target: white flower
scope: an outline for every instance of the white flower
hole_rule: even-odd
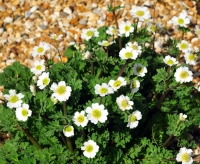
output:
[[[58,101],[58,99],[53,96],[50,97],[50,98],[53,103],[56,104]]]
[[[82,112],[75,112],[75,114],[73,118],[74,123],[78,126],[82,126],[83,127],[87,126],[88,122],[87,116],[86,118],[85,115],[85,111],[80,111]]]
[[[157,26],[156,25],[152,23],[148,23],[147,29],[148,31],[153,33],[154,35],[157,29]]]
[[[81,34],[81,38],[87,40],[87,41],[91,39],[93,37],[98,37],[99,35],[99,33],[96,28],[91,28],[87,29],[83,29]]]
[[[15,112],[16,116],[16,118],[20,121],[27,121],[28,117],[30,117],[32,115],[32,111],[30,110],[29,109],[29,105],[27,104],[22,104],[22,107],[17,107]]]
[[[195,33],[198,37],[199,39],[200,37],[200,29],[198,25],[195,25]]]
[[[42,73],[44,70],[45,72],[45,64],[44,66],[45,60],[39,60],[41,61],[36,60],[34,63],[34,67],[30,69],[31,71],[32,72],[36,75],[38,75]]]
[[[138,53],[134,53],[132,49],[133,48],[127,47],[126,48],[122,48],[119,53],[120,58],[123,59],[128,60],[126,59],[131,59],[135,60],[138,56]]]
[[[66,137],[69,137],[74,136],[74,130],[73,126],[68,125],[63,128],[63,132]]]
[[[54,93],[51,95],[57,99],[59,100],[57,101],[62,101],[60,102],[68,100],[71,94],[71,93],[72,90],[70,86],[66,86],[66,83],[64,81],[60,81],[58,84],[54,83],[52,84],[50,88]]]
[[[140,82],[137,80],[133,80],[131,83],[131,91],[132,93],[136,93],[139,89],[140,85]]]
[[[119,25],[119,36],[122,36],[124,33],[127,38],[130,34],[131,33],[134,31],[134,28],[131,24],[131,22],[127,21],[126,22],[122,21]]]
[[[88,158],[94,158],[96,154],[99,150],[99,146],[92,140],[88,140],[87,142],[84,142],[83,147],[82,145],[81,150],[85,151],[83,152],[84,156],[86,156]]]
[[[178,49],[180,50],[184,52],[184,53],[192,51],[192,45],[187,42],[186,40],[183,40],[179,43],[178,43],[176,47],[180,48]]]
[[[106,83],[102,83],[102,85],[96,84],[95,87],[95,94],[98,94],[102,97],[106,95],[114,93],[113,89],[107,84]]]
[[[191,156],[192,152],[193,152],[192,149],[188,149],[185,147],[181,148],[180,148],[179,152],[176,157],[176,159],[178,162],[182,162],[182,164],[192,164],[193,162],[193,160]]]
[[[87,107],[85,111],[86,111],[88,120],[90,120],[92,123],[97,124],[98,122],[105,123],[105,122],[107,119],[108,111],[103,108],[105,108],[103,104],[99,105],[98,103],[93,103],[91,107]]]
[[[141,112],[137,110],[135,111],[130,115],[128,117],[128,122],[127,127],[130,127],[130,129],[136,128],[138,126],[139,122],[138,120],[141,120],[142,118]]]
[[[40,42],[39,46],[35,46],[33,49],[32,54],[33,57],[39,56],[39,57],[44,55],[45,52],[51,48],[49,47],[48,43],[42,42]]]
[[[126,84],[126,82],[124,78],[122,77],[118,77],[117,80],[110,80],[108,84],[112,87],[114,91],[118,90],[121,86],[125,86]]]
[[[30,85],[30,90],[35,97],[36,94],[36,90],[35,85]]]
[[[118,33],[117,29],[113,26],[110,26],[106,31],[107,34],[112,35],[117,35]]]
[[[108,40],[104,40],[100,42],[99,40],[98,44],[102,46],[107,47],[112,44],[116,42],[115,41],[111,42],[107,41]]]
[[[4,97],[8,102],[7,105],[9,108],[16,108],[21,106],[22,102],[22,100],[21,100],[24,96],[22,93],[18,93],[17,95],[15,90],[9,90],[9,95],[5,94]]]
[[[140,63],[138,64],[134,64],[133,71],[134,69],[134,74],[138,76],[143,77],[145,76],[145,73],[147,73],[147,68],[141,64]]]
[[[180,113],[179,116],[180,121],[185,121],[187,117],[187,115],[182,113]]]
[[[90,58],[91,55],[89,51],[86,51],[86,52],[82,54],[82,60],[86,60]]]
[[[189,71],[188,67],[181,67],[177,69],[174,75],[177,82],[183,83],[184,82],[188,82],[192,81],[193,77],[193,73],[190,71]]]
[[[170,66],[177,64],[178,64],[178,61],[176,61],[176,58],[172,57],[168,55],[169,56],[165,56],[164,60],[163,58],[164,63]]]
[[[62,39],[63,35],[61,34],[57,35],[55,34],[51,34],[50,38],[54,40],[58,40]]]
[[[173,16],[172,21],[172,22],[176,27],[177,25],[181,27],[185,27],[190,23],[190,19],[187,14],[186,12],[181,12],[179,16],[180,17]]]
[[[141,21],[144,21],[150,19],[151,16],[149,11],[147,7],[145,7],[133,6],[130,12],[130,15],[134,17],[134,18],[138,18],[140,22]]]
[[[192,65],[196,65],[197,63],[196,62],[196,58],[194,53],[190,52],[186,52],[184,55],[184,56],[186,63],[187,64]]]
[[[135,56],[137,54],[139,57],[141,55],[142,51],[141,49],[143,48],[137,44],[139,43],[136,42],[132,43],[133,42],[128,42],[126,45],[127,49],[128,47],[132,49],[132,52]]]
[[[42,90],[43,89],[50,83],[49,72],[44,72],[38,77],[37,86]]]
[[[120,109],[123,111],[132,109],[132,105],[134,104],[132,100],[131,102],[130,99],[128,96],[120,95],[121,96],[117,97],[116,101]]]

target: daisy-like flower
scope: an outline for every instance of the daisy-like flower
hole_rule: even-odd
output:
[[[63,128],[63,132],[66,137],[69,137],[74,136],[74,130],[73,126],[68,125]]]
[[[82,126],[83,127],[87,126],[88,122],[87,116],[86,118],[85,115],[85,111],[80,111],[82,112],[75,112],[75,114],[73,118],[74,123],[78,126]]]
[[[127,38],[130,34],[131,33],[134,31],[134,28],[131,24],[131,22],[127,21],[126,22],[122,21],[119,25],[119,36],[122,36],[124,33]]]
[[[108,84],[112,87],[114,91],[118,90],[121,86],[125,86],[126,84],[126,82],[124,78],[120,76],[120,77],[117,78],[117,80],[110,80]]]
[[[185,121],[187,117],[187,115],[182,113],[180,113],[179,116],[180,121]]]
[[[102,46],[107,47],[112,44],[116,42],[115,41],[111,42],[107,41],[108,40],[104,40],[100,42],[97,43]]]
[[[190,23],[190,19],[187,14],[187,12],[181,12],[179,16],[179,17],[174,16],[173,18],[172,16],[172,23],[176,26],[185,27]]]
[[[66,83],[64,81],[60,81],[58,84],[54,83],[52,84],[50,88],[54,93],[51,95],[60,101],[60,102],[68,100],[71,94],[72,89],[71,88],[70,86],[66,86]]]
[[[127,127],[130,127],[130,129],[136,128],[138,126],[139,122],[140,121],[137,121],[142,119],[142,115],[140,111],[137,110],[135,111],[130,115],[128,117],[128,122]]]
[[[194,53],[190,52],[186,52],[184,55],[184,59],[185,57],[186,64],[192,65],[196,65],[196,58]]]
[[[106,32],[107,34],[112,35],[117,35],[118,33],[117,29],[115,28],[117,27],[111,26],[106,30]]]
[[[30,117],[32,115],[32,111],[30,110],[29,109],[29,105],[27,104],[22,104],[22,107],[17,107],[15,112],[16,116],[16,118],[20,121],[27,121],[28,117]]]
[[[141,21],[144,21],[150,19],[151,15],[150,17],[150,13],[147,7],[145,7],[133,6],[130,12],[130,15],[134,17],[134,18],[138,18],[140,22]]]
[[[95,94],[98,94],[102,97],[106,95],[114,93],[113,89],[107,84],[106,83],[102,83],[102,85],[96,84],[95,87]]]
[[[183,40],[179,43],[178,43],[176,47],[178,47],[180,51],[183,51],[184,53],[189,52],[193,51],[192,50],[192,45],[187,42],[186,40]]]
[[[21,93],[16,94],[16,91],[14,90],[9,90],[9,95],[7,94],[4,95],[4,97],[8,102],[7,101],[7,106],[10,108],[16,108],[21,106],[22,102],[22,100],[21,99],[25,96]]]
[[[157,26],[156,25],[152,23],[148,23],[147,29],[148,31],[153,33],[154,35],[157,29]]]
[[[32,72],[36,75],[40,75],[44,70],[45,72],[45,63],[44,65],[45,61],[46,60],[39,60],[41,61],[36,60],[34,63],[34,67],[30,69],[31,71]]]
[[[131,83],[131,91],[132,93],[136,93],[139,89],[140,85],[140,82],[137,80],[133,80]]]
[[[38,77],[37,86],[42,90],[43,89],[50,83],[49,72],[44,72]]]
[[[93,37],[98,37],[99,35],[99,33],[96,28],[91,28],[87,29],[83,29],[81,36],[81,38],[87,40],[87,41],[91,39]]]
[[[182,162],[182,164],[192,164],[193,162],[193,160],[191,156],[193,151],[191,150],[193,149],[188,149],[185,147],[181,148],[180,148],[179,152],[176,157],[176,159],[178,162]]]
[[[57,41],[61,39],[62,39],[63,35],[64,34],[55,35],[57,34],[51,34],[50,38]]]
[[[132,49],[133,53],[134,54],[138,54],[138,56],[140,56],[142,52],[141,48],[142,49],[141,45],[140,47],[137,42],[131,43],[133,42],[128,42],[126,45],[126,47],[128,47]]]
[[[86,52],[82,54],[82,60],[86,60],[90,58],[91,55],[89,51],[86,51]]]
[[[120,58],[123,59],[128,60],[126,59],[131,59],[135,60],[138,56],[138,53],[134,53],[132,49],[133,48],[127,47],[126,48],[122,48],[119,53]]]
[[[200,38],[200,29],[198,25],[195,25],[195,32],[194,30],[195,34],[199,37],[197,38]]]
[[[44,55],[45,52],[50,49],[50,48],[49,44],[44,42],[40,42],[39,46],[35,46],[33,49],[32,54],[33,57],[39,56],[39,57]]]
[[[120,109],[123,111],[132,109],[132,105],[134,104],[132,100],[131,102],[130,99],[128,96],[120,95],[121,96],[117,97],[116,101]]]
[[[88,140],[87,142],[84,142],[83,147],[82,145],[81,150],[85,151],[83,152],[84,156],[86,156],[88,158],[94,158],[95,157],[97,152],[99,151],[99,146],[96,144],[97,143],[92,140]]]
[[[169,56],[165,56],[164,60],[163,58],[164,63],[170,66],[177,64],[178,64],[178,61],[176,61],[176,58],[172,57],[168,55]]]
[[[176,80],[176,81],[181,83],[188,82],[192,81],[193,77],[193,73],[190,71],[189,71],[188,67],[181,67],[177,69],[174,75]]]
[[[145,73],[147,73],[147,68],[141,64],[139,62],[138,64],[134,64],[133,71],[134,69],[134,74],[138,76],[143,77],[145,76]]]
[[[53,103],[56,104],[58,101],[58,99],[53,96],[50,97],[50,98]]]
[[[108,111],[103,108],[105,108],[103,104],[99,105],[98,103],[93,103],[91,107],[87,107],[85,111],[86,111],[88,120],[90,120],[92,123],[97,124],[98,122],[105,123],[105,122],[107,119]]]

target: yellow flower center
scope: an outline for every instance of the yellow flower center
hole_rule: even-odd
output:
[[[85,150],[86,151],[89,153],[91,153],[93,150],[94,149],[92,145],[88,145]]]
[[[59,86],[56,90],[56,92],[60,95],[61,95],[65,94],[67,90],[65,86]]]
[[[77,118],[77,121],[81,123],[84,122],[85,118],[83,115],[79,115]]]
[[[42,82],[43,82],[44,85],[48,85],[49,81],[49,79],[48,78],[44,78]]]
[[[184,20],[181,18],[178,19],[178,24],[184,24]]]
[[[192,61],[196,60],[195,59],[195,58],[194,54],[190,54],[189,56],[189,60]]]
[[[70,126],[66,126],[64,130],[66,132],[71,132],[72,131],[72,127]]]
[[[117,32],[117,30],[116,29],[112,29],[111,32],[112,34],[116,34]]]
[[[101,94],[104,94],[108,92],[108,89],[106,88],[101,88],[100,91]]]
[[[93,37],[94,33],[93,31],[88,31],[87,30],[86,35],[91,37],[92,35]]]
[[[38,53],[42,53],[44,50],[44,48],[42,47],[38,47],[37,51]]]
[[[137,87],[136,82],[137,81],[133,81],[132,84],[132,88],[136,88]]]
[[[138,50],[138,46],[134,45],[133,45],[130,47],[134,50]]]
[[[143,67],[138,66],[136,69],[138,73],[142,73],[143,71]]]
[[[12,103],[16,103],[19,99],[16,95],[14,95],[10,97],[10,102]]]
[[[125,31],[128,32],[130,31],[130,26],[126,25],[124,28]]]
[[[22,116],[26,117],[27,115],[28,117],[28,110],[26,109],[22,109]]]
[[[197,31],[198,35],[200,35],[200,29]]]
[[[151,25],[150,29],[152,30],[150,31],[154,31],[152,32],[156,31],[156,26],[155,25]]]
[[[180,73],[180,77],[184,79],[188,77],[189,75],[187,71],[183,71]]]
[[[135,122],[137,119],[135,115],[131,115],[129,119],[130,122]]]
[[[127,108],[129,105],[128,101],[125,99],[121,101],[121,105],[123,108]]]
[[[99,119],[102,115],[101,111],[98,109],[94,109],[92,112],[93,117],[97,119]]]
[[[127,58],[131,58],[133,56],[132,52],[126,52],[124,56]]]
[[[189,46],[185,43],[182,43],[180,46],[181,49],[187,49],[188,47]]]
[[[190,158],[189,154],[185,153],[184,154],[183,153],[181,157],[182,161],[183,162],[187,162],[191,159]]]
[[[103,46],[109,46],[109,42],[107,41],[105,42],[103,42]]]
[[[144,16],[144,11],[138,10],[136,13],[136,15],[140,17]]]
[[[37,65],[36,68],[36,70],[41,70],[42,69],[42,65]]]
[[[169,59],[167,62],[168,65],[173,65],[174,64],[173,60]]]
[[[113,85],[115,87],[117,87],[121,85],[123,83],[119,80],[116,80]]]

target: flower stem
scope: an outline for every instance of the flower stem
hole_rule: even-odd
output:
[[[70,152],[73,152],[73,148],[71,139],[68,137],[66,137],[66,144]],[[66,102],[63,102],[63,111],[64,115],[66,118],[66,126],[68,124],[67,117],[67,113]]]
[[[117,78],[122,75],[126,67],[129,63],[129,61],[127,59],[126,62],[121,69],[117,77]]]
[[[24,129],[20,127],[19,128],[20,130],[24,132],[34,146],[38,149],[42,149],[42,148],[37,141],[32,135],[29,131],[28,129]]]

